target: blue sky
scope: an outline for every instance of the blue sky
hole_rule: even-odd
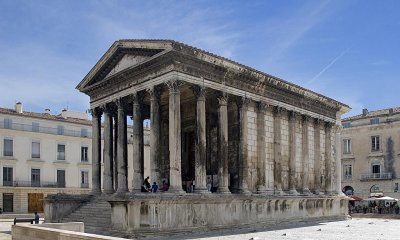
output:
[[[354,109],[345,116],[359,114],[364,107],[372,110],[400,106],[399,96],[400,74],[400,1],[345,0],[325,1],[321,0],[305,1],[290,0],[284,1],[118,1],[85,0],[53,1],[39,1],[0,0],[0,106],[12,108],[16,101],[22,101],[26,111],[41,111],[49,107],[56,114],[66,107],[75,111],[85,111],[89,106],[89,98],[74,88],[115,40],[131,38],[173,39],[220,55],[289,81],[347,104]]]

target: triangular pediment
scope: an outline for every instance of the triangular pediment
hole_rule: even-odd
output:
[[[138,65],[143,62],[149,59],[152,56],[146,56],[131,54],[125,54],[119,61],[119,62],[115,64],[115,65],[109,72],[105,77],[106,78],[122,71],[130,67],[132,67]]]
[[[135,40],[130,41],[122,40],[114,43],[79,84],[76,88],[81,91],[82,91],[100,82],[104,79],[114,75],[129,68],[137,66],[155,56],[166,50],[171,49],[171,42],[164,40],[145,41]]]

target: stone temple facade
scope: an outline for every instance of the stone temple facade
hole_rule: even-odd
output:
[[[214,54],[172,40],[121,40],[115,42],[79,84],[76,88],[89,96],[93,119],[93,192],[109,194],[112,211],[112,228],[126,231],[167,230],[179,228],[219,227],[302,218],[344,217],[347,205],[341,196],[341,182],[340,147],[340,137],[341,115],[349,110],[348,106],[339,102],[275,77]],[[146,118],[151,121],[150,140],[150,180],[161,184],[161,179],[168,179],[170,187],[167,193],[143,194],[139,192],[144,178],[143,169],[143,122]],[[127,172],[127,116],[132,118],[133,144],[133,172]],[[101,179],[100,124],[104,117],[104,180]],[[195,181],[195,193],[185,194],[184,182],[190,179]],[[211,175],[216,192],[207,192],[207,182]],[[133,175],[132,189],[128,189],[127,179],[129,174]],[[117,171],[118,178],[113,179],[112,171]],[[111,165],[115,156],[117,166]],[[101,180],[105,184],[101,190]]]

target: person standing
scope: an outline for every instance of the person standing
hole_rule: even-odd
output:
[[[38,213],[36,211],[34,214],[34,218],[35,224],[39,224],[39,221],[40,217]]]

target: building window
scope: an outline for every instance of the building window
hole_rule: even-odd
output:
[[[31,186],[34,187],[40,187],[40,169],[32,168],[31,171]]]
[[[351,140],[349,139],[344,139],[343,142],[343,153],[346,154],[350,154],[351,152]]]
[[[343,177],[345,180],[349,180],[352,179],[352,164],[344,164],[343,171]]]
[[[57,134],[60,135],[64,135],[64,126],[57,126]]]
[[[13,186],[13,168],[11,167],[3,167],[3,186]]]
[[[380,178],[381,176],[380,177],[381,173],[381,165],[379,164],[373,164],[372,166],[372,170],[373,178]]]
[[[3,156],[13,156],[13,139],[5,138],[4,141]]]
[[[380,140],[379,136],[372,136],[371,139],[371,151],[379,151],[380,149]]]
[[[39,132],[39,123],[33,122],[32,125],[32,131],[35,132]]]
[[[88,129],[84,128],[82,128],[81,131],[81,137],[88,137]]]
[[[350,128],[351,127],[351,123],[349,122],[345,123],[342,124],[343,128]]]
[[[87,170],[83,170],[82,172],[81,170],[81,188],[89,188],[89,174]]]
[[[4,119],[4,128],[7,129],[12,129],[12,119]]]
[[[60,188],[65,188],[65,170],[57,170],[57,187]]]
[[[65,160],[65,145],[63,144],[58,144],[57,147],[57,160]]]
[[[86,146],[82,146],[81,149],[81,162],[88,162],[88,147]]]
[[[371,125],[374,124],[379,124],[379,118],[372,118],[374,119],[370,119],[370,123]]]
[[[34,158],[40,158],[40,142],[36,141],[33,141],[32,144],[32,152],[31,157]]]

